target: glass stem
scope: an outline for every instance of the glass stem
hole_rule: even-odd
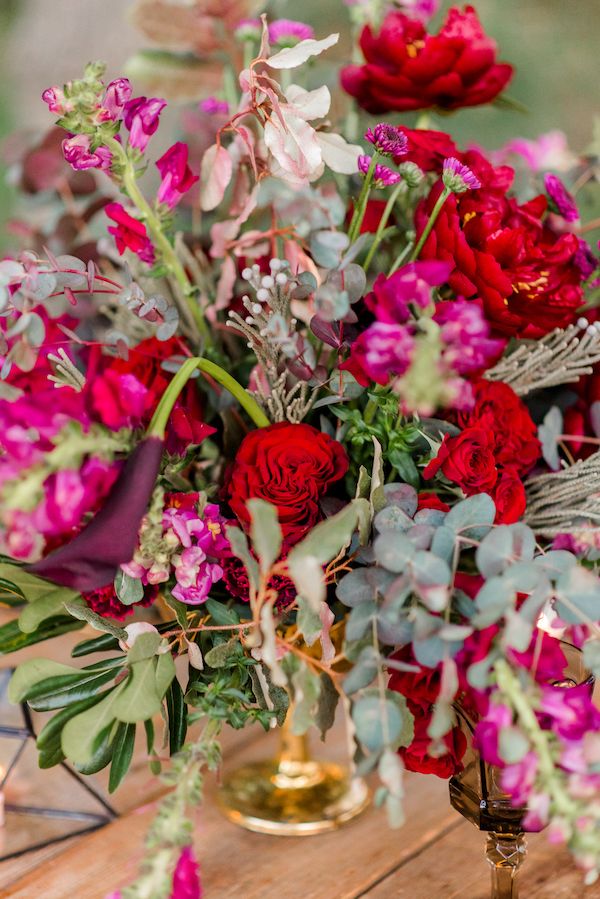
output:
[[[518,899],[518,872],[526,853],[526,844],[523,832],[517,835],[507,834],[489,833],[487,837],[486,858],[491,867],[491,899]]]

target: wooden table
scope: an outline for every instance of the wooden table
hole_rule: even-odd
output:
[[[487,899],[489,892],[487,867],[483,855],[485,838],[449,807],[447,783],[432,776],[406,775],[406,825],[399,831],[389,831],[383,812],[371,807],[359,818],[332,834],[302,838],[261,836],[237,828],[222,817],[215,802],[216,783],[208,782],[205,803],[199,811],[194,845],[200,862],[206,899],[368,899]],[[135,876],[144,836],[162,786],[149,774],[142,745],[138,746],[131,773],[113,802],[122,816],[96,832],[0,864],[0,896],[21,899],[100,899]],[[563,849],[550,846],[542,834],[529,838],[529,853],[522,874],[521,899],[600,899],[600,885],[584,889],[580,876]],[[224,734],[225,768],[272,754],[275,735],[252,729]],[[315,749],[330,758],[343,756],[343,733],[340,727],[325,746],[317,742]],[[55,642],[52,654],[65,659],[71,636]],[[47,647],[38,655],[51,655]],[[52,778],[52,770],[39,775]]]

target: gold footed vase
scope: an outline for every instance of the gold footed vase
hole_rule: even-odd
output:
[[[351,777],[348,769],[335,763],[316,760],[311,757],[308,738],[292,734],[287,720],[282,727],[279,753],[274,759],[248,764],[236,770],[226,778],[219,792],[219,804],[226,817],[234,823],[254,832],[282,836],[316,835],[338,828],[358,815],[367,807],[369,800],[368,788],[362,779]]]

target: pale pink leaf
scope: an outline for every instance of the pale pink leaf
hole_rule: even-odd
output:
[[[336,133],[317,132],[317,140],[321,149],[322,159],[329,168],[338,173],[350,175],[356,173],[358,168],[358,157],[363,151],[360,146],[348,144],[342,136]]]
[[[310,58],[320,54],[337,43],[339,39],[339,34],[335,33],[322,40],[308,39],[300,42],[293,47],[283,49],[265,61],[270,67],[278,69],[289,69],[294,68],[303,64]]]
[[[221,203],[232,176],[233,168],[231,156],[224,147],[214,144],[205,152],[202,162],[201,171],[201,206],[204,211],[209,211],[215,208]]]

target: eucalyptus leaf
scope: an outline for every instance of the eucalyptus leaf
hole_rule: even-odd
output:
[[[405,699],[401,694],[386,691],[383,698],[378,691],[373,690],[363,694],[352,706],[352,718],[356,732],[356,738],[369,752],[376,753],[382,752],[386,747],[395,748],[409,745],[414,736],[414,724]]]
[[[516,524],[497,526],[488,533],[477,548],[476,555],[476,563],[482,575],[487,578],[501,574],[511,563],[519,561],[533,561],[536,544],[535,537],[531,529],[521,523]]]
[[[140,602],[144,596],[144,587],[139,578],[133,578],[121,569],[119,569],[114,581],[114,586],[116,594],[121,603],[127,606]]]
[[[445,526],[455,533],[470,539],[481,540],[488,532],[493,524],[496,513],[495,505],[489,494],[481,493],[469,497],[452,507],[445,520]]]

